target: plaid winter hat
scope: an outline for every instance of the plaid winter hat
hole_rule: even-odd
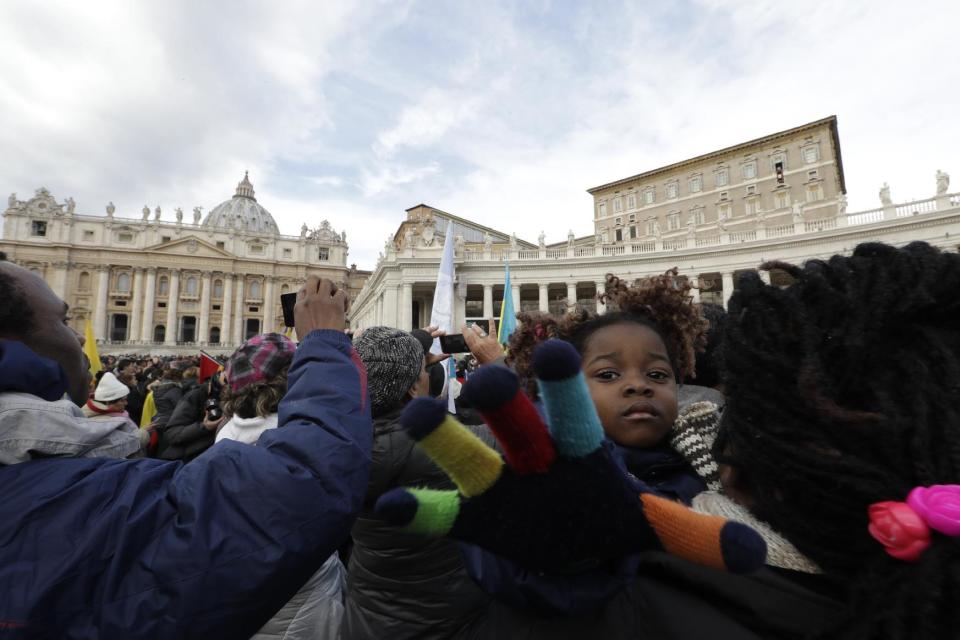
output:
[[[365,329],[354,345],[366,369],[372,414],[377,416],[397,407],[403,397],[417,381],[423,365],[424,350],[419,341],[410,333],[388,327],[380,326]]]
[[[267,333],[252,337],[240,346],[228,359],[225,369],[226,378],[230,389],[236,392],[256,382],[271,379],[288,367],[293,357],[296,347],[290,339],[280,333]]]

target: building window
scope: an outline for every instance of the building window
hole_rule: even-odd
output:
[[[248,308],[248,312],[253,313],[258,313],[261,309],[257,306],[249,306]]]
[[[318,250],[318,259],[321,261],[329,261],[329,248],[325,247],[320,247]]]
[[[615,232],[615,241],[618,242],[622,242],[623,238],[622,229],[616,229]]]
[[[754,197],[745,201],[745,214],[749,216],[750,215],[755,215],[757,211],[757,201]]]
[[[157,304],[158,308],[164,309],[167,307],[167,303],[165,302],[158,302]]]
[[[778,163],[779,163],[784,171],[787,167],[786,160],[786,152],[782,151],[776,151],[771,156],[771,169],[775,170]]]
[[[783,209],[789,207],[789,193],[785,190],[780,190],[775,192],[774,196],[775,200],[775,207],[778,209]]]
[[[83,291],[90,291],[90,274],[84,271],[79,274],[78,283],[78,290]]]
[[[164,342],[165,338],[165,325],[156,325],[154,329],[153,336],[153,341],[159,343]]]
[[[245,335],[245,340],[257,335],[260,333],[260,320],[251,318],[246,320],[245,327],[246,328]]]
[[[250,250],[251,254],[263,254],[264,252],[264,247],[261,245],[256,245],[256,244],[250,246]]]
[[[807,187],[806,194],[806,198],[807,202],[813,202],[818,201],[823,199],[823,192],[820,184],[815,184]]]
[[[114,300],[114,304],[119,307],[125,307],[127,303],[126,302],[125,300]]]
[[[40,221],[36,220],[31,222],[31,235],[38,237],[45,237],[47,232],[47,223],[44,221]]]
[[[802,152],[804,161],[807,165],[818,161],[820,157],[819,152],[819,148],[817,144],[812,144],[807,146],[803,147]]]
[[[635,194],[630,194],[627,199],[627,203],[628,209],[635,209],[637,205],[636,196]]]
[[[721,168],[716,170],[715,175],[715,183],[717,187],[721,187],[726,186],[729,182],[729,174],[727,168]]]
[[[691,210],[691,219],[694,225],[704,225],[704,211],[702,207],[698,207]]]
[[[161,242],[163,243],[167,243],[171,241],[171,236],[162,236],[161,238]]]
[[[637,227],[635,226],[630,226],[629,229],[629,235],[630,239],[636,239],[637,237]]]
[[[216,243],[216,247],[219,249],[225,249],[225,245],[224,241],[217,241]]]
[[[123,243],[129,243],[133,242],[133,234],[129,232],[122,232],[118,234],[118,242]]]
[[[614,212],[618,212],[622,211],[622,198],[618,197],[613,200],[613,208]]]
[[[181,318],[179,342],[192,343],[196,342],[197,318],[193,316],[185,316]]]
[[[644,201],[646,205],[654,204],[655,200],[655,188],[651,187],[644,190]]]
[[[719,198],[722,201],[728,200],[729,195],[727,191],[724,191],[719,193]]]
[[[744,179],[755,179],[757,175],[757,167],[755,161],[751,161],[746,163],[742,166],[742,174]]]
[[[731,206],[728,204],[722,204],[717,206],[718,219],[729,219],[731,216]]]
[[[672,213],[667,216],[667,226],[669,231],[678,230],[680,227],[680,217],[679,213]]]
[[[678,191],[679,191],[677,182],[671,182],[666,185],[665,194],[667,199],[676,199],[678,196]]]
[[[197,294],[198,282],[196,278],[191,276],[192,277],[187,278],[185,285],[185,293],[192,296]]]
[[[219,279],[214,281],[213,288],[213,298],[217,299],[221,299],[223,296],[223,281]]]
[[[597,204],[597,211],[598,217],[603,218],[606,214],[605,207],[605,203],[602,202]]]
[[[214,311],[220,311],[221,309],[221,305],[219,304],[215,304],[211,306]]]
[[[636,214],[629,214],[628,217],[628,221],[631,222],[635,222],[636,220]]]
[[[646,236],[653,236],[657,234],[657,223],[656,219],[649,219],[646,224]]]
[[[292,257],[292,249],[288,248],[284,248],[283,251],[283,257],[288,258]]]
[[[121,342],[127,340],[128,322],[128,316],[125,314],[113,314],[111,318],[110,340],[114,342]]]
[[[130,279],[130,275],[126,273],[120,273],[117,278],[117,291],[125,293],[130,291],[130,287],[131,283]]]
[[[262,286],[260,281],[255,280],[250,283],[249,292],[248,299],[259,300],[262,298]]]
[[[86,240],[93,240],[95,234],[93,230],[84,230],[83,233],[83,239]]]
[[[220,340],[220,328],[216,326],[210,327],[209,338],[209,344],[219,344]]]
[[[623,221],[622,217],[619,217],[615,218],[615,225],[617,225],[619,226],[623,224]]]
[[[812,170],[808,171],[808,180],[812,181],[820,179],[819,178],[819,174],[817,169]]]
[[[746,188],[746,195],[755,195],[756,193],[756,185],[748,185]]]
[[[168,295],[169,291],[169,281],[167,276],[161,276],[159,280],[158,289],[158,295]]]
[[[696,175],[691,177],[689,183],[689,189],[690,193],[698,193],[702,191],[702,176]]]

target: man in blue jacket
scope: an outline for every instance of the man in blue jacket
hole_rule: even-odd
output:
[[[285,603],[347,536],[366,490],[372,436],[364,370],[344,333],[347,294],[329,281],[310,277],[297,296],[296,327],[302,340],[289,371],[289,390],[279,409],[280,428],[265,433],[255,447],[225,441],[187,465],[156,460],[74,456],[97,455],[86,450],[68,458],[27,455],[25,461],[0,466],[0,638],[248,638]],[[7,295],[0,315],[0,396],[35,394],[39,402],[60,398],[66,391],[77,405],[85,400],[88,380],[81,338],[65,324],[67,309],[39,277],[14,265],[0,261],[0,292]],[[18,427],[29,424],[20,408]],[[0,410],[0,437],[4,431],[4,412]]]

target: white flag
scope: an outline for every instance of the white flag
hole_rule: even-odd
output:
[[[431,314],[430,325],[449,334],[455,334],[454,325],[454,255],[453,222],[448,219],[443,251],[436,283]],[[438,354],[442,353],[438,339],[434,339],[431,349],[431,353]]]

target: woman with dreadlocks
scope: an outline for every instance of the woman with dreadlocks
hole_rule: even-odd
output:
[[[811,261],[800,267],[774,263],[763,267],[785,269],[795,281],[783,290],[763,283],[757,275],[747,274],[732,298],[725,333],[726,405],[714,451],[722,464],[724,492],[752,519],[806,560],[806,568],[769,567],[745,576],[696,565],[653,548],[642,554],[635,581],[612,597],[600,613],[586,618],[536,620],[505,607],[491,626],[516,637],[732,638],[956,639],[960,623],[960,326],[960,255],[944,252],[921,242],[901,248],[864,243],[851,255]],[[543,553],[530,545],[529,525],[573,532],[568,523],[576,520],[596,538],[625,524],[617,513],[608,513],[604,522],[582,520],[601,496],[592,494],[581,502],[539,491],[553,473],[574,478],[575,467],[555,463],[545,474],[511,482],[511,502],[524,495],[525,525],[508,534],[525,553]],[[479,504],[491,525],[468,532],[474,544],[496,548],[511,523],[492,516],[494,504]],[[583,559],[559,548],[553,561],[558,566],[574,566]],[[460,502],[464,518],[473,517],[473,499]],[[541,382],[550,370],[538,367]],[[462,535],[454,524],[450,535]]]

